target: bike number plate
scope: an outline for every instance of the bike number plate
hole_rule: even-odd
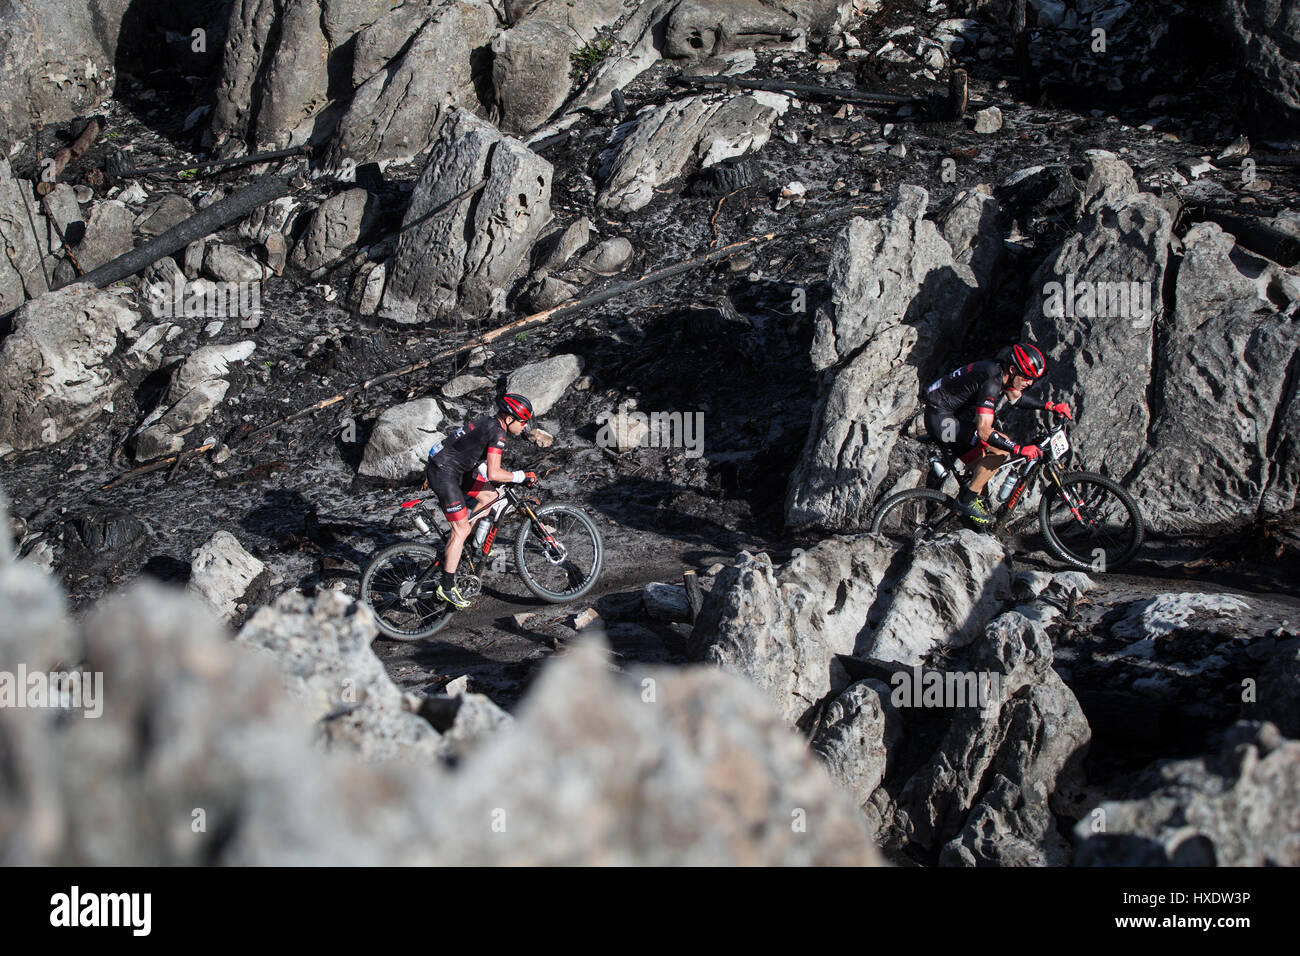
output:
[[[1051,437],[1050,444],[1054,457],[1058,459],[1063,458],[1069,449],[1069,442],[1064,432],[1058,432]]]

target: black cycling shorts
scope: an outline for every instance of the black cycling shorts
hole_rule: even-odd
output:
[[[467,497],[472,504],[477,496],[486,486],[486,479],[477,469],[461,474],[454,470],[435,466],[431,457],[426,467],[426,475],[429,488],[436,493],[448,522],[467,520],[468,514],[466,503]]]
[[[935,408],[927,404],[925,410],[924,418],[926,430],[935,441],[965,461],[969,455],[972,460],[977,452],[981,455],[987,451],[989,446],[979,438],[977,428],[973,422],[959,420],[949,411]]]

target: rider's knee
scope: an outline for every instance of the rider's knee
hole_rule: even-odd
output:
[[[470,531],[470,525],[468,521],[463,519],[459,520],[450,521],[451,535],[454,538],[467,538]]]

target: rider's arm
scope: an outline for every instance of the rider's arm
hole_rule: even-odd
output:
[[[486,455],[487,473],[486,477],[489,482],[500,483],[518,482],[522,473],[518,473],[502,468],[502,453],[500,449],[488,448]]]
[[[1011,399],[1017,408],[1036,410],[1043,410],[1046,406],[1045,400],[1039,396],[1034,395],[1030,393],[1031,389],[1027,389],[1019,393],[1017,398]],[[1008,394],[1009,399],[1012,393],[1009,389]]]

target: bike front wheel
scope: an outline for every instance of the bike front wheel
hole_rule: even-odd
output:
[[[1039,509],[1040,523],[1049,549],[1056,557],[1076,568],[1100,572],[1118,569],[1135,557],[1144,539],[1145,527],[1139,508],[1133,497],[1115,482],[1099,474],[1083,472],[1069,472],[1062,475],[1060,488],[1044,486]]]
[[[373,611],[379,631],[386,637],[400,641],[418,641],[429,637],[446,627],[453,615],[453,609],[435,594],[441,579],[440,564],[441,555],[438,549],[420,543],[402,542],[391,546],[377,553],[365,569],[360,582],[360,600]]]
[[[960,528],[955,500],[941,492],[930,489],[917,488],[899,492],[886,499],[877,510],[872,523],[871,532],[883,535],[901,545],[917,544],[945,531]]]
[[[529,590],[538,597],[550,603],[564,603],[581,597],[595,585],[603,564],[603,543],[594,522],[580,509],[560,504],[551,504],[535,509],[537,520],[525,519],[516,540],[515,555],[518,572]]]

